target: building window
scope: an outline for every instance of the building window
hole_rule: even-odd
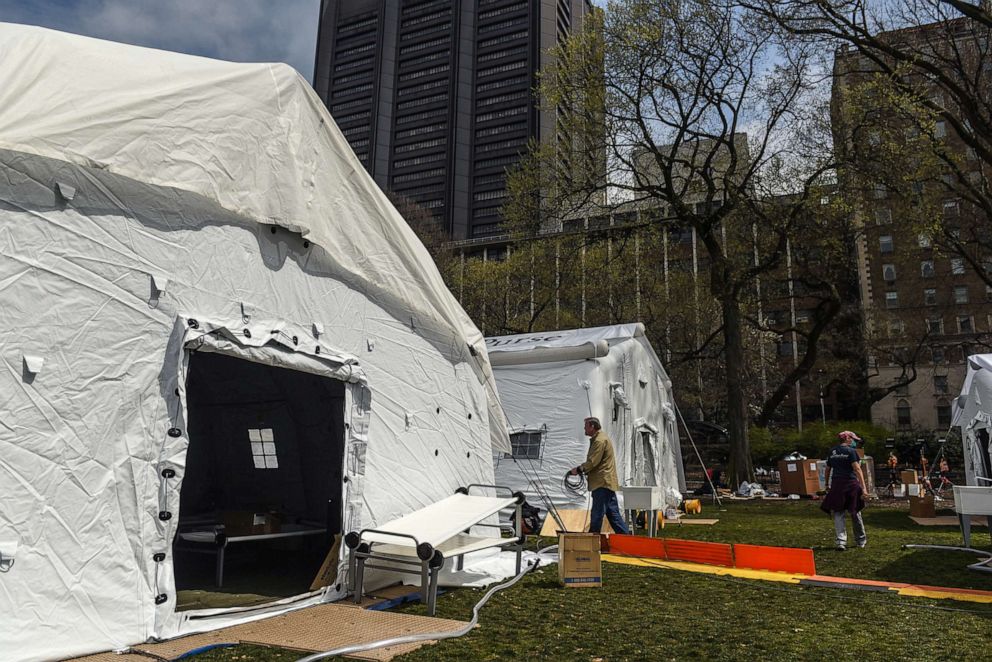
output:
[[[546,426],[538,430],[526,430],[510,434],[511,448],[512,452],[509,456],[515,459],[534,459],[539,460],[542,458],[543,442],[545,436]]]
[[[484,256],[486,261],[494,261],[498,262],[506,260],[508,255],[508,249],[505,245],[500,247],[491,247],[486,249]]]
[[[273,431],[271,428],[251,428],[248,431],[249,440],[255,469],[278,469],[278,462]]]
[[[953,275],[962,275],[965,273],[964,258],[951,258],[951,270]]]
[[[973,320],[971,316],[957,316],[958,330],[959,333],[974,333],[974,327]]]
[[[908,400],[898,400],[896,407],[896,413],[897,425],[900,427],[906,427],[911,426],[912,422],[911,417],[911,409]]]
[[[890,336],[896,336],[896,337],[904,335],[905,331],[905,323],[901,320],[890,320],[888,325],[889,331]]]
[[[933,378],[934,385],[934,389],[935,393],[940,394],[946,394],[948,391],[948,380],[947,376],[941,375],[935,375]]]
[[[883,184],[876,184],[873,190],[873,195],[875,199],[884,199],[887,195],[887,187]]]
[[[793,357],[793,343],[790,341],[781,341],[777,343],[777,352],[778,356],[783,357]]]
[[[943,215],[946,218],[956,218],[959,214],[959,204],[957,200],[945,200],[942,205]]]
[[[924,301],[925,305],[937,305],[937,300],[936,289],[928,288],[924,290]]]
[[[899,305],[898,292],[886,292],[885,295],[886,308],[892,309],[893,308],[897,308]]]
[[[892,253],[894,249],[893,240],[892,235],[883,235],[879,237],[879,248],[881,253],[885,254]]]
[[[932,361],[935,365],[939,365],[945,363],[945,353],[944,348],[940,347],[936,347],[931,350],[932,357]]]
[[[935,274],[934,264],[933,260],[922,260],[920,264],[922,278],[933,278]]]
[[[929,233],[920,233],[918,236],[918,243],[920,248],[929,249],[932,245],[932,241]]]
[[[883,264],[882,269],[883,279],[888,282],[894,282],[896,279],[896,268],[894,264]]]
[[[956,304],[965,304],[969,303],[968,286],[954,286],[954,300]]]
[[[928,334],[933,335],[943,335],[943,329],[942,318],[931,318],[926,321],[927,330]]]
[[[891,210],[887,208],[883,208],[875,210],[875,219],[877,225],[881,225],[891,223],[892,219]]]
[[[951,427],[952,419],[952,410],[950,405],[947,402],[939,401],[936,406],[937,412],[937,418],[938,428],[945,430]]]

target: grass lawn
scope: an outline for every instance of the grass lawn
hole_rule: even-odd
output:
[[[465,637],[428,646],[401,658],[405,662],[436,660],[681,660],[686,659],[831,660],[992,660],[992,605],[901,597],[885,593],[816,588],[604,563],[603,589],[565,589],[558,587],[556,566],[539,569],[516,586],[495,596],[482,611],[479,628]],[[870,542],[865,550],[833,551],[832,521],[810,501],[770,502],[728,502],[722,510],[705,503],[702,516],[721,518],[715,526],[666,527],[667,537],[814,548],[819,574],[992,590],[992,577],[964,569],[974,557],[961,553],[900,549],[904,543],[961,544],[955,528],[920,527],[910,522],[906,508],[870,506],[864,515]],[[240,645],[196,656],[199,661],[259,660],[278,661],[299,659],[299,653]],[[447,593],[439,599],[437,616],[467,620],[482,591],[465,589]],[[973,546],[989,547],[988,533],[982,526],[973,532]],[[410,613],[426,612],[419,603],[405,608]]]

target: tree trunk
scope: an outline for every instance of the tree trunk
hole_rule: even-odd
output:
[[[727,473],[732,479],[731,487],[735,487],[743,481],[753,481],[753,471],[748,434],[748,417],[746,404],[744,398],[744,354],[741,330],[741,316],[739,302],[732,296],[723,296],[720,301],[722,310],[725,348],[728,417],[729,453]]]

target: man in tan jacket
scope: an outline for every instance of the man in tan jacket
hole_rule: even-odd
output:
[[[615,533],[628,534],[629,530],[620,514],[616,493],[619,488],[614,449],[611,441],[602,430],[600,421],[594,417],[584,419],[584,430],[590,441],[586,462],[572,469],[570,474],[586,473],[588,488],[592,495],[592,506],[589,532],[600,533],[604,513]]]

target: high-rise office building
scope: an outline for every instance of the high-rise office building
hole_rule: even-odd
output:
[[[547,62],[552,48],[563,41],[593,10],[590,0],[322,0],[314,86],[366,169],[383,189],[410,199],[435,216],[453,239],[484,238],[500,233],[500,208],[506,197],[506,170],[518,162],[529,141],[556,139],[556,112],[540,111],[535,94],[536,74]]]

